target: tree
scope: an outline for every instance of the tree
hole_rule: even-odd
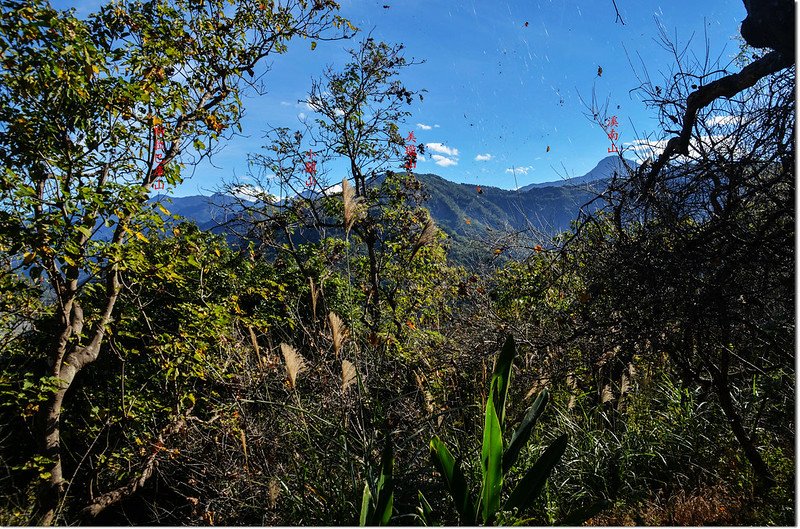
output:
[[[367,37],[356,50],[349,51],[350,61],[340,73],[329,67],[322,80],[314,80],[306,103],[315,114],[304,122],[305,130],[300,131],[278,128],[270,132],[270,153],[253,156],[253,165],[261,170],[255,195],[263,199],[253,206],[242,205],[251,210],[262,241],[291,258],[304,276],[317,282],[314,289],[322,287],[320,279],[315,277],[298,248],[301,242],[325,241],[330,246],[337,237],[345,237],[345,247],[331,248],[329,267],[337,268],[336,260],[346,253],[344,272],[356,279],[355,291],[363,294],[361,321],[373,332],[388,323],[397,335],[418,319],[436,319],[427,308],[440,305],[448,273],[443,275],[445,257],[441,242],[443,237],[421,205],[423,200],[421,185],[409,170],[407,148],[413,138],[400,133],[400,121],[409,114],[405,107],[420,94],[405,87],[399,77],[403,69],[415,63],[403,56],[403,47],[379,42]],[[342,182],[329,180],[330,166],[335,162],[343,163],[349,172]],[[395,172],[405,160],[407,171]],[[276,181],[280,200],[275,198]]]
[[[702,387],[709,396],[713,395],[755,475],[761,492],[775,485],[775,477],[759,451],[759,435],[767,444],[787,442],[787,430],[766,421],[771,414],[786,419],[793,393],[793,300],[790,294],[793,276],[795,74],[790,68],[795,59],[783,42],[767,39],[771,31],[781,36],[794,17],[774,23],[758,15],[768,2],[745,2],[749,15],[742,27],[742,37],[755,45],[775,48],[759,53],[745,45],[736,64],[742,69],[734,74],[716,64],[690,63],[665,37],[663,44],[675,54],[676,71],[657,84],[648,78],[641,87],[648,103],[657,109],[666,138],[652,143],[665,146],[658,156],[646,160],[638,170],[615,179],[604,195],[608,208],[582,225],[572,248],[580,263],[593,263],[577,271],[587,291],[580,311],[584,330],[595,339],[595,362],[607,361],[611,350],[620,367],[628,364],[636,353],[667,354],[684,384]],[[754,388],[749,397],[743,389]],[[789,10],[788,2],[777,2]]]
[[[76,374],[97,359],[114,314],[126,265],[126,245],[131,239],[147,240],[146,229],[159,227],[160,218],[147,203],[153,183],[162,176],[170,186],[181,182],[181,167],[211,153],[208,145],[239,123],[244,89],[255,84],[254,69],[270,53],[282,53],[291,37],[332,38],[334,27],[346,31],[349,24],[335,14],[338,5],[332,1],[242,2],[228,3],[218,0],[201,3],[191,1],[111,2],[85,21],[51,7],[46,1],[26,2],[11,0],[3,2],[0,36],[2,67],[0,74],[0,236],[16,270],[44,281],[54,300],[45,344],[39,353],[47,360],[49,375],[58,379],[58,386],[39,409],[38,439],[43,481],[38,497],[40,524],[51,524],[67,480],[61,461],[60,413]],[[87,286],[103,291],[96,304],[85,304]]]

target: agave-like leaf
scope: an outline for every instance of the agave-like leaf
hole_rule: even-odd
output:
[[[393,453],[391,441],[387,439],[387,442],[383,452],[381,466],[381,473],[376,488],[375,514],[377,525],[387,525],[391,518],[393,510],[393,491],[394,487],[393,478]]]
[[[521,450],[527,443],[530,438],[533,429],[539,417],[542,413],[549,399],[549,393],[545,388],[538,396],[527,412],[522,422],[514,433],[510,442],[503,455],[503,474],[507,473],[516,461]]]
[[[434,464],[441,473],[448,489],[455,503],[458,512],[463,523],[470,525],[475,523],[476,519],[476,515],[473,503],[469,493],[469,488],[463,473],[460,468],[460,464],[455,459],[450,452],[447,447],[438,437],[434,437],[430,443],[431,456]]]
[[[420,504],[417,510],[418,516],[424,525],[427,527],[430,521],[429,518],[433,510],[433,509],[421,491],[418,491],[418,499]]]
[[[513,338],[510,334],[504,344],[495,362],[490,387],[496,390],[489,393],[493,395],[495,411],[498,415],[501,431],[505,423],[505,408],[506,400],[510,383],[512,362],[516,354],[515,342]]]
[[[370,506],[372,497],[369,486],[366,482],[365,484],[362,496],[362,501],[359,522],[359,527],[365,527],[370,514]]]
[[[498,391],[498,385],[493,383],[489,397],[486,404],[484,434],[481,459],[483,480],[481,494],[481,514],[484,523],[489,523],[500,506],[503,477],[502,467],[503,453],[503,445],[502,432],[499,419],[494,406],[494,393]]]
[[[530,468],[509,497],[504,507],[504,510],[511,510],[515,508],[519,509],[520,514],[524,511],[539,494],[543,487],[552,470],[562,457],[567,445],[568,436],[564,433],[552,443],[539,458],[534,465]]]

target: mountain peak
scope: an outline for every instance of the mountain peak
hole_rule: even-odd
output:
[[[604,180],[612,178],[615,172],[623,175],[626,171],[625,165],[633,169],[637,168],[638,164],[632,160],[626,159],[623,161],[618,155],[611,155],[600,160],[594,168],[584,175],[575,177],[539,183],[534,183],[520,188],[519,191],[525,192],[535,188],[552,187],[577,186],[584,186],[600,180]]]

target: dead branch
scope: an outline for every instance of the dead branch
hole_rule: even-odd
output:
[[[151,478],[158,463],[159,456],[164,450],[164,439],[180,431],[185,426],[185,418],[180,418],[163,429],[159,434],[152,453],[145,462],[139,475],[131,479],[127,484],[123,486],[103,494],[93,500],[93,502],[81,510],[81,516],[85,519],[91,519],[95,518],[107,508],[129,497],[145,485],[147,481]]]
[[[793,60],[776,51],[772,51],[743,68],[740,72],[723,77],[699,88],[688,96],[681,130],[679,135],[671,138],[663,151],[651,167],[647,177],[645,191],[651,192],[658,175],[671,158],[677,155],[688,155],[692,130],[695,125],[698,111],[720,98],[730,98],[748,88],[752,87],[760,80],[767,76],[789,67],[793,64]]]

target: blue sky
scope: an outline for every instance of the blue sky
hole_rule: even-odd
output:
[[[683,45],[693,36],[691,50],[703,57],[707,35],[713,57],[720,56],[723,66],[738,52],[737,34],[746,10],[738,0],[650,2],[639,0],[616,0],[625,25],[616,22],[612,0],[443,1],[439,0],[341,0],[341,14],[376,39],[406,45],[406,56],[426,61],[407,70],[402,79],[410,89],[427,89],[424,101],[412,104],[412,115],[400,129],[405,133],[413,130],[419,143],[442,145],[417,164],[417,171],[435,173],[450,180],[511,189],[531,183],[583,175],[605,156],[610,143],[605,131],[586,117],[587,110],[580,98],[590,102],[593,91],[599,101],[609,100],[609,114],[618,116],[619,143],[622,147],[658,127],[654,111],[646,109],[634,89],[640,84],[629,57],[641,74],[638,55],[646,61],[650,76],[657,79],[671,68],[675,60],[658,44],[659,24]],[[242,136],[226,142],[211,163],[204,163],[172,194],[179,196],[213,192],[234,176],[243,177],[247,174],[246,155],[262,148],[264,131],[273,126],[300,128],[299,115],[313,112],[297,101],[306,96],[313,77],[319,77],[327,64],[342,66],[347,59],[345,49],[357,43],[350,41],[322,42],[311,52],[309,40],[292,41],[286,54],[272,57],[265,80],[267,94],[247,97]],[[78,6],[81,15],[88,6]]]

